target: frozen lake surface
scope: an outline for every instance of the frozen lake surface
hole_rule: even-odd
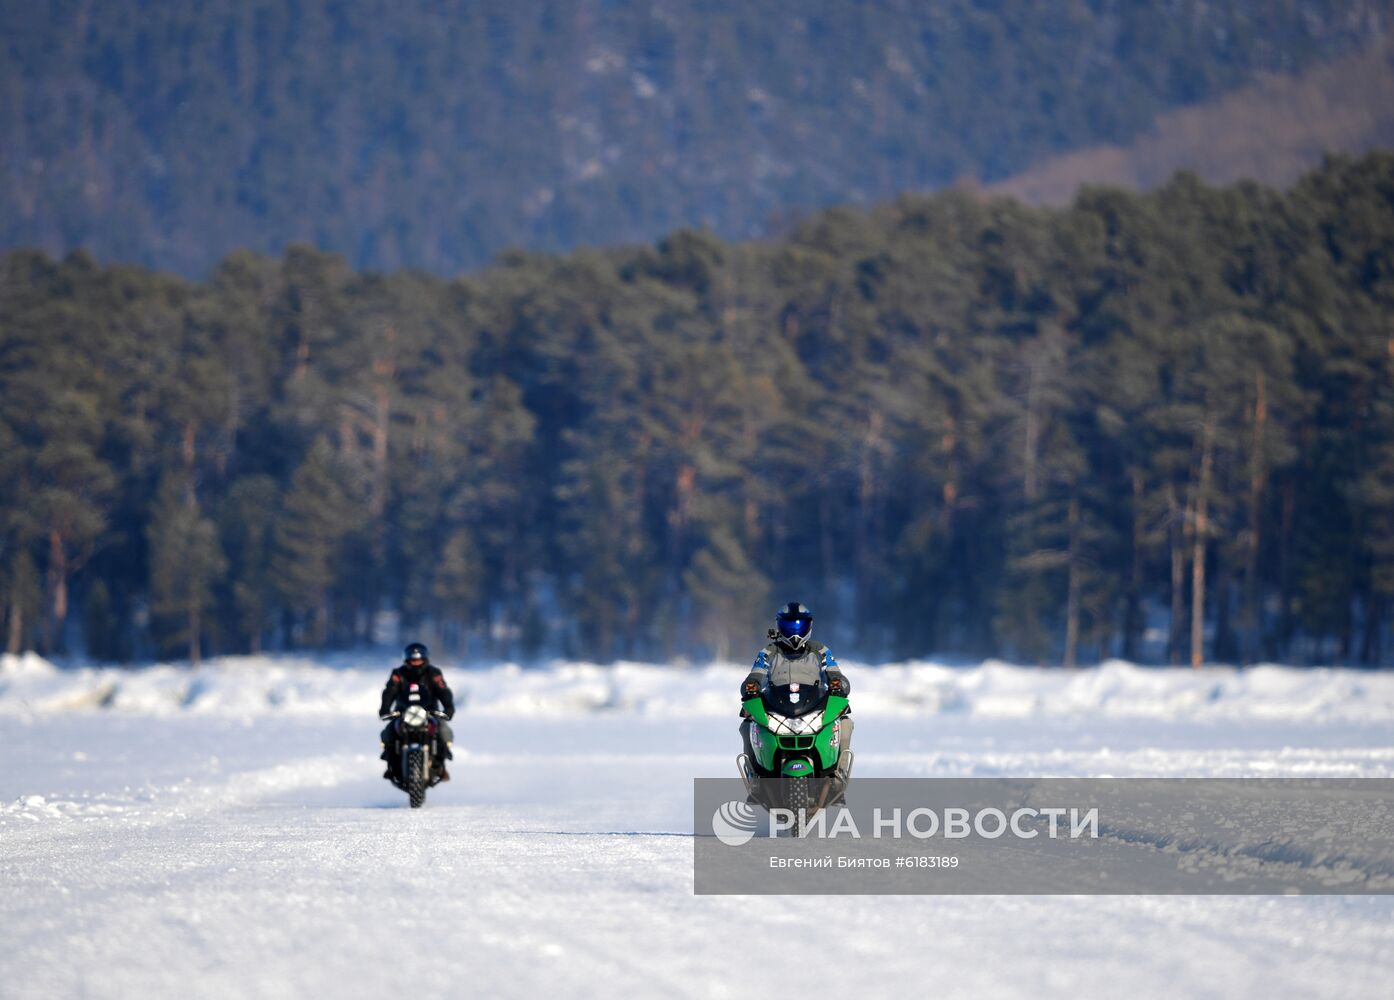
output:
[[[470,703],[458,717],[454,781],[431,790],[423,811],[380,778],[375,698],[387,671],[359,663],[234,659],[195,672],[177,668],[57,670],[33,658],[0,661],[0,925],[0,979],[5,997],[256,996],[596,996],[734,997],[768,990],[772,978],[802,992],[883,996],[1385,997],[1394,950],[1394,897],[699,897],[692,894],[692,777],[732,777],[738,746],[735,691],[745,667],[692,668],[563,666],[446,672]],[[859,776],[1211,776],[1394,777],[1394,677],[1350,671],[1161,671],[1116,664],[1081,672],[920,665],[851,667]]]

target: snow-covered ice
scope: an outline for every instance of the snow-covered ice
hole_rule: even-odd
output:
[[[723,997],[786,988],[834,995],[909,996],[1386,996],[1394,950],[1394,900],[1389,897],[698,897],[692,893],[691,777],[733,777],[736,750],[735,688],[746,668],[562,665],[446,671],[468,704],[458,717],[453,782],[433,789],[419,812],[378,776],[376,702],[386,671],[364,659],[226,658],[194,672],[185,667],[59,669],[31,656],[0,660],[0,927],[0,994],[6,997],[255,996],[610,996]],[[990,663],[967,669],[922,663],[871,668],[851,666],[859,776],[1394,776],[1394,675],[1340,670],[1153,670],[1115,662],[1090,671],[1037,671]]]

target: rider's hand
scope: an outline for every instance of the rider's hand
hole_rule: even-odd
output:
[[[753,680],[747,680],[742,684],[741,692],[744,699],[749,699],[757,696],[759,692],[759,686],[757,682]]]
[[[829,693],[836,695],[840,695],[844,694],[846,686],[843,678],[837,676],[829,677]]]

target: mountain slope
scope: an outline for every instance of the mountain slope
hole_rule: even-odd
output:
[[[480,264],[510,244],[544,249],[648,239],[679,226],[706,225],[727,238],[760,234],[773,215],[940,186],[964,175],[999,180],[1063,150],[1133,140],[1164,111],[1227,94],[1266,72],[1295,72],[1359,48],[1383,30],[1388,4],[1377,0],[1283,0],[1256,12],[1242,0],[1182,0],[1164,7],[1089,0],[955,0],[930,7],[910,0],[853,3],[819,0],[752,5],[731,0],[538,0],[448,4],[359,0],[324,7],[285,0],[216,0],[191,8],[129,0],[67,0],[39,5],[4,0],[0,16],[0,245],[36,244],[56,253],[81,244],[98,255],[196,274],[236,246],[272,252],[297,239],[343,253],[361,267],[419,266],[446,272]]]
[[[1226,184],[1245,178],[1285,187],[1329,151],[1360,153],[1373,148],[1394,146],[1394,43],[1386,42],[1299,75],[1274,75],[1208,104],[1176,110],[1159,116],[1154,127],[1130,144],[1095,147],[1055,157],[991,187],[992,193],[1011,194],[1033,203],[1064,203],[1086,182],[1146,190],[1162,184],[1178,170],[1191,170],[1212,183]]]

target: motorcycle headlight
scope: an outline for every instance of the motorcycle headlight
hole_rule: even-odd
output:
[[[424,727],[427,723],[428,715],[425,709],[418,705],[414,705],[407,708],[402,716],[404,724],[410,727]]]
[[[817,733],[822,727],[822,712],[815,712],[805,716],[785,716],[774,713],[767,713],[769,721],[769,728],[777,733],[783,733],[787,735],[809,735]]]

